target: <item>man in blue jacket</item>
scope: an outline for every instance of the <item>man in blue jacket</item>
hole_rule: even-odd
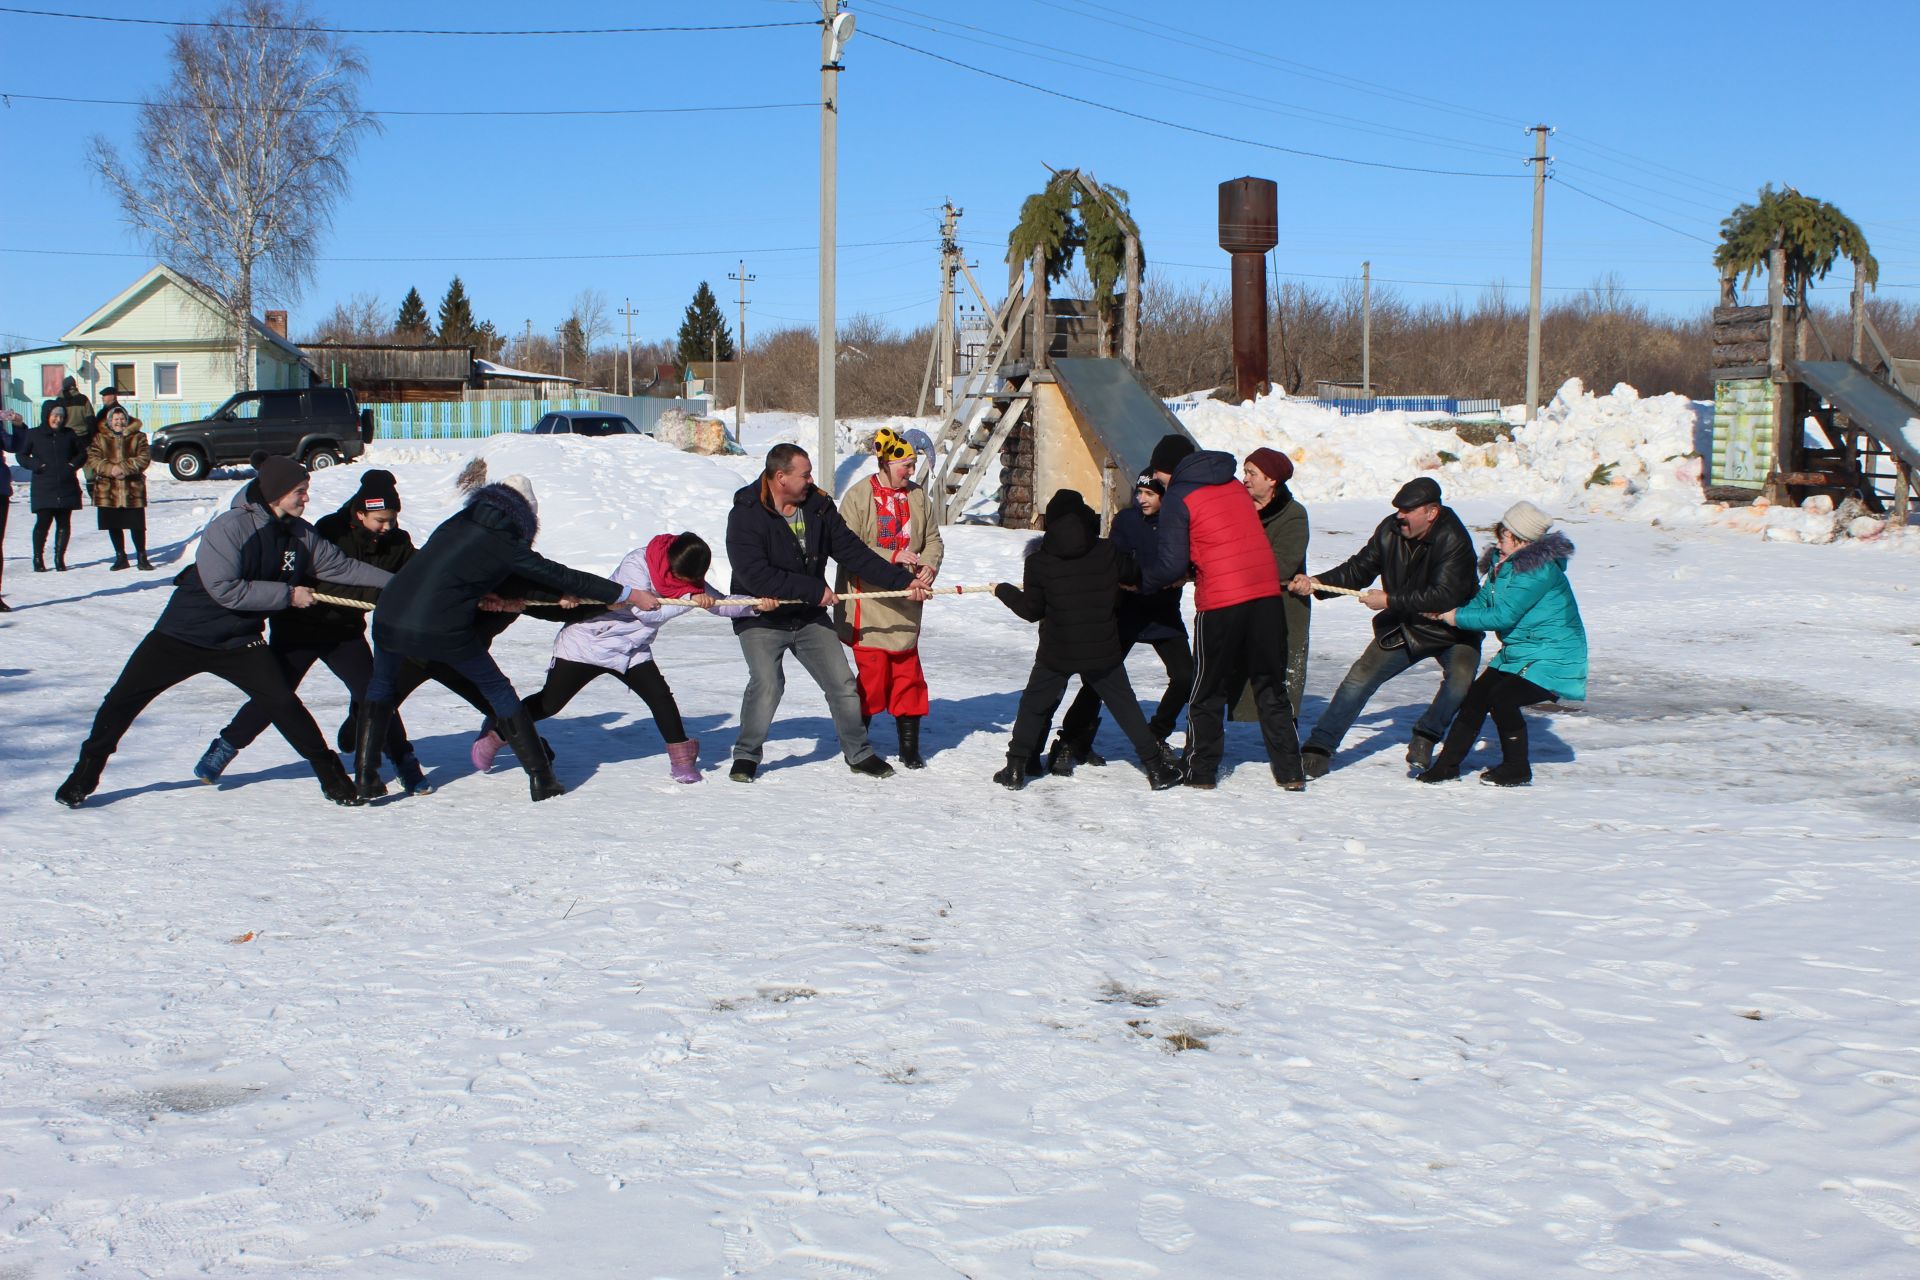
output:
[[[768,452],[762,477],[737,491],[725,534],[734,595],[809,602],[733,620],[749,672],[730,774],[732,781],[753,782],[784,686],[783,657],[791,651],[825,695],[844,757],[853,771],[879,779],[893,776],[893,768],[875,753],[869,741],[856,682],[828,613],[838,598],[825,577],[828,558],[837,562],[853,576],[882,589],[912,589],[914,599],[927,600],[926,575],[881,558],[847,527],[830,495],[814,486],[811,460],[799,446],[781,443]]]
[[[256,477],[229,508],[205,527],[194,562],[175,579],[173,596],[102,702],[72,773],[54,794],[59,803],[77,809],[96,788],[105,764],[136,717],[159,695],[198,673],[211,673],[228,680],[255,702],[296,751],[311,764],[327,798],[345,806],[362,803],[353,782],[290,685],[283,669],[261,636],[266,618],[282,609],[311,607],[314,593],[302,580],[382,588],[393,575],[345,556],[301,518],[309,499],[306,469],[288,457],[266,457],[259,462]]]

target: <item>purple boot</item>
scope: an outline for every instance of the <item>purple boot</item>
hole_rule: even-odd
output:
[[[671,775],[675,781],[683,783],[696,783],[702,780],[698,764],[699,741],[694,738],[680,742],[667,744],[666,749],[669,758]]]
[[[476,770],[483,773],[489,770],[498,752],[504,748],[505,744],[489,719],[484,726],[482,731],[474,740],[470,748],[470,758]]]

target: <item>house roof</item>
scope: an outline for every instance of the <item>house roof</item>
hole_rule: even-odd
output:
[[[89,331],[117,316],[161,282],[171,283],[208,309],[218,312],[224,310],[215,291],[165,264],[156,264],[139,278],[89,315],[65,335],[66,343],[86,346]],[[305,362],[305,356],[300,348],[270,329],[259,319],[250,315],[248,319],[257,339],[278,349],[296,361]]]

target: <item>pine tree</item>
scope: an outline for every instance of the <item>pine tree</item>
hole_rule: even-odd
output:
[[[432,341],[432,333],[423,300],[415,287],[410,288],[399,309],[394,327],[396,340],[405,343],[424,344]]]
[[[566,366],[574,376],[585,379],[588,354],[586,336],[578,318],[571,316],[561,325],[560,339]]]
[[[702,281],[686,310],[677,337],[677,359],[683,368],[708,360],[729,361],[735,359],[735,350],[731,334],[714,295],[706,281]]]
[[[1713,257],[1723,277],[1744,276],[1747,281],[1766,269],[1776,236],[1786,252],[1787,278],[1783,283],[1788,304],[1801,305],[1810,286],[1829,272],[1841,256],[1850,260],[1868,285],[1877,284],[1878,265],[1859,226],[1834,205],[1805,195],[1790,187],[1777,191],[1769,184],[1761,190],[1756,201],[1740,205],[1721,223],[1722,239]]]
[[[439,304],[437,343],[443,346],[470,346],[476,343],[477,330],[470,302],[460,278],[456,274]]]

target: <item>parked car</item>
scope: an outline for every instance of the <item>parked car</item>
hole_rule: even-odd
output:
[[[242,392],[231,397],[210,418],[163,427],[150,435],[153,458],[166,464],[177,480],[202,480],[217,466],[247,464],[257,450],[293,457],[313,471],[359,458],[373,438],[375,427],[372,411],[360,408],[347,388],[317,386],[308,388]]]
[[[531,430],[531,434],[540,435],[566,434],[596,437],[646,434],[628,418],[619,414],[593,410],[563,410],[546,413]]]

